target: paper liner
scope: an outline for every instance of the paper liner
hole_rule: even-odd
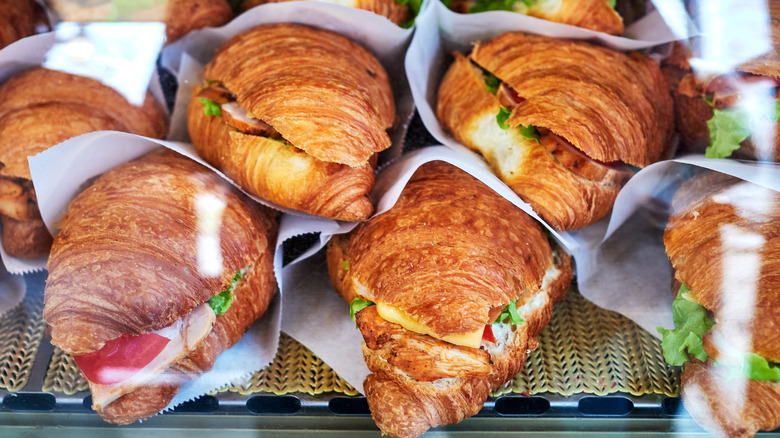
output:
[[[298,23],[336,32],[360,44],[376,56],[389,75],[396,105],[396,124],[389,132],[393,147],[382,155],[387,159],[400,156],[405,134],[415,106],[405,76],[402,61],[412,35],[411,29],[402,29],[383,17],[368,11],[313,1],[294,2],[272,3],[255,7],[242,14],[225,26],[218,28],[208,28],[195,31],[164,49],[161,58],[161,65],[173,73],[179,83],[173,115],[169,139],[188,142],[189,138],[187,127],[187,109],[191,99],[192,87],[202,82],[201,69],[210,61],[221,46],[233,36],[262,24],[286,22]]]
[[[118,165],[139,157],[160,147],[167,147],[200,163],[214,171],[226,180],[231,181],[198,158],[191,145],[162,141],[120,132],[101,131],[87,134],[68,140],[37,155],[28,159],[43,219],[48,229],[56,236],[59,230],[59,224],[71,200],[79,193],[86,188],[93,178]],[[279,340],[281,309],[280,298],[275,297],[265,315],[258,320],[234,346],[220,355],[212,370],[192,381],[185,383],[173,400],[163,411],[169,410],[179,404],[197,398],[226,384],[246,377],[269,364],[275,356]],[[284,240],[278,240],[274,257],[275,277],[281,280],[281,252],[278,247]],[[279,280],[280,292],[283,286]]]
[[[98,25],[101,44],[94,53],[88,55],[81,64],[81,71],[90,70],[90,64],[94,67],[91,77],[101,79],[99,75],[115,78],[103,83],[108,86],[117,80],[126,81],[128,77],[120,76],[132,72],[134,81],[138,84],[147,84],[151,93],[157,100],[163,110],[168,114],[167,107],[155,67],[155,55],[162,45],[162,41],[151,38],[145,42],[133,40],[133,44],[138,44],[137,52],[149,52],[142,54],[132,52],[128,54],[117,49],[128,43],[129,34],[125,33],[115,40],[106,37],[109,24],[101,23],[94,25],[81,25],[85,30]],[[40,66],[55,69],[61,65],[68,50],[64,50],[64,44],[71,43],[78,34],[72,34],[72,27],[22,39],[0,50],[0,84],[8,80],[12,75],[28,69]],[[7,270],[12,273],[23,274],[45,269],[48,257],[33,259],[26,259],[9,256],[0,245],[0,255]],[[155,25],[150,27],[148,23],[131,24],[135,27],[125,29],[150,33],[154,35],[155,30],[162,33],[162,29]],[[143,67],[148,74],[135,72],[134,66],[139,63],[147,63]],[[77,73],[72,70],[64,70],[70,73]],[[52,55],[56,47],[57,56]]]
[[[656,326],[674,327],[671,313],[673,297],[671,293],[672,273],[663,242],[663,234],[668,216],[668,207],[675,190],[690,172],[691,167],[701,167],[730,175],[780,192],[780,165],[772,163],[744,162],[721,159],[709,159],[698,156],[689,156],[678,159],[656,163],[642,170],[630,180],[618,196],[610,218],[587,230],[589,241],[594,242],[592,247],[582,247],[574,251],[579,288],[584,296],[599,306],[623,314],[657,337],[662,337],[656,330]]]

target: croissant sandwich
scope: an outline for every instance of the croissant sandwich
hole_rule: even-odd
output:
[[[349,1],[337,0],[318,0],[324,2],[338,4],[369,11],[387,18],[392,22],[398,25],[402,25],[412,18],[414,12],[410,7],[410,3],[408,0],[404,2],[396,0],[353,0]],[[263,4],[283,2],[292,0],[243,0],[240,5],[240,9],[242,12]]]
[[[166,43],[170,44],[192,31],[206,27],[216,27],[228,23],[233,17],[233,12],[229,0],[166,0],[128,1],[120,2],[116,1],[88,2],[77,0],[49,0],[51,6],[63,21],[89,22],[104,21],[159,21],[166,24]]]
[[[514,377],[524,365],[529,350],[537,348],[537,337],[550,318],[553,304],[563,298],[572,278],[570,257],[549,241],[539,225],[521,210],[466,173],[442,162],[424,164],[413,176],[392,209],[358,226],[350,235],[335,236],[328,247],[327,257],[330,277],[337,292],[350,303],[350,310],[364,338],[363,355],[372,374],[364,381],[365,394],[374,419],[382,432],[399,437],[416,437],[432,427],[455,423],[478,413],[490,392]]]
[[[285,23],[259,26],[232,38],[203,70],[204,82],[194,89],[188,112],[189,132],[194,145],[201,155],[251,193],[282,206],[325,217],[350,221],[366,219],[374,208],[368,196],[374,184],[375,154],[391,145],[386,131],[394,123],[395,109],[388,76],[379,62],[365,49],[338,34],[301,25]]]
[[[51,330],[52,344],[71,354],[89,382],[93,408],[107,422],[125,424],[153,415],[167,406],[183,382],[211,369],[218,355],[236,343],[268,306],[276,290],[272,261],[277,229],[275,214],[253,202],[212,171],[170,150],[162,149],[108,171],[73,200],[53,245],[48,264],[49,275],[45,290],[43,316]]]
[[[556,1],[542,0],[452,0],[449,8],[460,13],[475,13],[496,10],[506,10],[550,21],[566,24],[615,35],[621,35],[624,31],[624,24],[620,14],[615,9],[614,1],[606,0],[560,0]]]
[[[0,49],[22,38],[41,32],[49,31],[50,25],[49,20],[43,8],[34,0],[0,0]]]
[[[624,54],[589,44],[518,33],[505,33],[483,44],[477,43],[469,57],[457,53],[438,90],[437,114],[441,123],[462,144],[481,153],[501,179],[550,224],[558,230],[579,229],[604,217],[612,206],[619,190],[632,173],[627,165],[644,167],[659,159],[668,145],[672,132],[672,103],[656,61],[637,53]]]
[[[717,158],[735,157],[780,162],[780,144],[777,140],[778,131],[778,90],[780,79],[780,0],[771,0],[767,3],[771,29],[770,51],[732,69],[717,74],[695,71],[689,62],[699,52],[697,45],[700,40],[713,39],[713,35],[705,35],[690,44],[679,42],[675,43],[672,55],[664,61],[663,71],[675,102],[675,119],[681,140],[681,147],[688,152],[703,153],[708,157]],[[717,39],[722,43],[722,33]]]
[[[664,335],[662,344],[665,358],[671,365],[685,365],[681,380],[683,403],[694,419],[714,435],[728,437],[751,437],[759,430],[770,431],[780,427],[780,306],[780,277],[777,272],[780,261],[780,193],[714,171],[698,175],[683,184],[673,198],[671,215],[664,236],[666,250],[675,271],[674,329],[657,328]]]
[[[0,207],[0,221],[3,227],[3,247],[8,254],[19,257],[34,258],[47,255],[52,242],[40,216],[27,162],[27,158],[70,138],[93,131],[106,130],[122,131],[161,139],[167,131],[166,115],[149,93],[141,107],[135,107],[117,92],[95,80],[56,71],[37,68],[16,74],[0,87]]]

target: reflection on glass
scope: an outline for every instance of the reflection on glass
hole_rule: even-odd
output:
[[[55,28],[57,43],[48,51],[43,67],[93,78],[115,89],[134,105],[142,106],[148,86],[156,67],[156,59],[164,41],[164,25],[160,23],[93,23],[89,24],[61,23]]]
[[[220,239],[219,234],[222,221],[222,215],[226,206],[225,202],[216,196],[210,193],[196,195],[195,203],[197,219],[197,255],[198,269],[203,275],[215,277],[221,275],[223,270],[223,261],[220,246]]]

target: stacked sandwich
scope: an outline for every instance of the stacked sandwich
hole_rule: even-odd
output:
[[[351,234],[334,237],[328,248],[328,267],[335,289],[350,305],[350,311],[364,338],[363,355],[372,373],[363,384],[372,415],[381,431],[399,437],[415,437],[436,426],[455,423],[478,412],[491,391],[508,381],[523,367],[529,350],[537,348],[536,337],[551,318],[552,306],[564,296],[572,277],[570,258],[547,238],[537,222],[479,181],[459,169],[440,161],[423,165],[410,180],[392,209],[359,225]]]
[[[780,343],[777,338],[780,325],[780,308],[775,304],[780,298],[780,278],[777,271],[780,258],[780,193],[716,172],[707,172],[685,182],[674,196],[671,215],[664,236],[666,250],[675,271],[674,330],[662,329],[664,358],[672,365],[685,365],[682,377],[682,394],[684,405],[698,423],[718,436],[751,437],[759,430],[773,430],[780,426]]]

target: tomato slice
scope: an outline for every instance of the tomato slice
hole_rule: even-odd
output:
[[[125,334],[107,343],[100,350],[80,356],[74,356],[74,360],[89,381],[99,384],[111,385],[125,380],[136,374],[160,353],[171,340],[153,333],[136,336]]]
[[[490,324],[487,324],[483,332],[482,336],[482,340],[492,343],[496,343],[496,340],[493,333],[492,328]]]

